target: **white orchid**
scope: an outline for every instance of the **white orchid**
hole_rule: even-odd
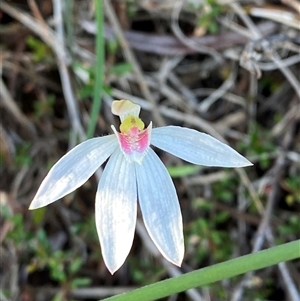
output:
[[[152,129],[152,123],[144,130],[144,124],[139,117],[140,107],[127,100],[113,101],[112,108],[112,113],[121,117],[120,133],[112,126],[114,134],[90,139],[78,145],[61,158],[51,169],[41,185],[31,204],[29,209],[36,209],[47,205],[63,197],[76,189],[89,179],[96,170],[110,157],[101,177],[96,194],[96,225],[102,250],[102,256],[107,267],[112,274],[121,267],[127,257],[133,243],[137,214],[137,199],[140,206],[146,228],[154,243],[165,258],[179,267],[183,261],[184,247],[182,217],[176,191],[170,176],[167,170],[159,158],[149,146],[151,144],[184,160],[198,165],[229,167],[242,167],[252,165],[248,160],[227,145],[209,135],[190,129],[177,126],[160,127]]]

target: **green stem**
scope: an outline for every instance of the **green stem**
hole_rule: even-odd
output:
[[[246,273],[250,271],[261,269],[285,261],[295,259],[300,257],[300,240],[299,240],[273,247],[262,251],[243,256],[221,263],[185,274],[178,277],[165,280],[149,285],[140,288],[126,293],[108,298],[103,300],[118,301],[147,301],[154,300],[174,294],[193,288],[210,284],[223,279]]]
[[[94,134],[97,123],[99,113],[101,105],[102,87],[103,83],[104,65],[104,37],[103,30],[104,30],[103,26],[104,20],[103,11],[102,0],[96,0],[95,3],[97,30],[96,37],[96,55],[97,59],[95,77],[95,82],[92,108],[89,126],[87,132],[87,138],[91,138]]]
[[[65,21],[66,27],[67,45],[69,50],[72,57],[72,61],[74,61],[74,54],[73,50],[74,40],[74,34],[73,15],[73,0],[67,0],[66,3],[66,10],[64,14]]]

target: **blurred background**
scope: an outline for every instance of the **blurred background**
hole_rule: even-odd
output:
[[[265,1],[197,0],[176,1],[166,0],[121,0],[97,2],[90,0],[8,0],[0,2],[1,42],[0,117],[0,158],[1,162],[0,203],[0,299],[25,301],[98,300],[141,286],[299,238],[300,180],[300,68],[300,5],[298,0]],[[118,127],[119,121],[109,112],[113,99],[128,99],[142,106],[141,117],[147,126],[151,120],[157,126],[178,125],[196,129],[223,140],[254,163],[253,167],[237,170],[193,166],[162,152],[157,152],[172,176],[179,198],[184,220],[185,257],[181,268],[168,264],[150,243],[139,212],[137,229],[132,249],[123,267],[112,276],[104,265],[95,226],[94,215],[95,194],[98,180],[95,176],[73,193],[45,208],[28,212],[28,207],[41,182],[53,164],[71,148],[88,137],[111,134],[111,123]],[[292,261],[173,296],[163,300],[231,301],[264,300],[299,300],[300,261]]]

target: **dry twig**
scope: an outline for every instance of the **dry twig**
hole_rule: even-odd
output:
[[[122,46],[124,52],[124,56],[125,56],[128,62],[132,64],[134,71],[142,93],[147,100],[153,105],[152,110],[153,115],[155,120],[157,124],[161,126],[165,124],[165,122],[162,118],[157,110],[156,106],[156,102],[151,93],[149,89],[143,73],[140,67],[138,62],[135,57],[125,37],[118,20],[109,0],[104,0],[104,6],[108,17],[119,39]]]

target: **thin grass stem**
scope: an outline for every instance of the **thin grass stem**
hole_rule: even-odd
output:
[[[154,283],[126,293],[108,298],[102,300],[117,301],[148,301],[155,300],[193,288],[202,286],[206,286],[212,283],[228,278],[277,264],[286,261],[298,258],[300,257],[300,240],[295,240],[297,241],[290,242],[261,251],[243,256],[204,268],[173,278]]]
[[[94,92],[93,97],[93,101],[90,118],[90,121],[87,132],[87,138],[91,138],[94,134],[97,123],[99,113],[101,106],[102,91],[104,68],[104,25],[103,27],[104,19],[103,8],[102,1],[96,0],[95,3],[95,12],[97,28],[96,39],[96,54],[97,60],[95,74]]]

